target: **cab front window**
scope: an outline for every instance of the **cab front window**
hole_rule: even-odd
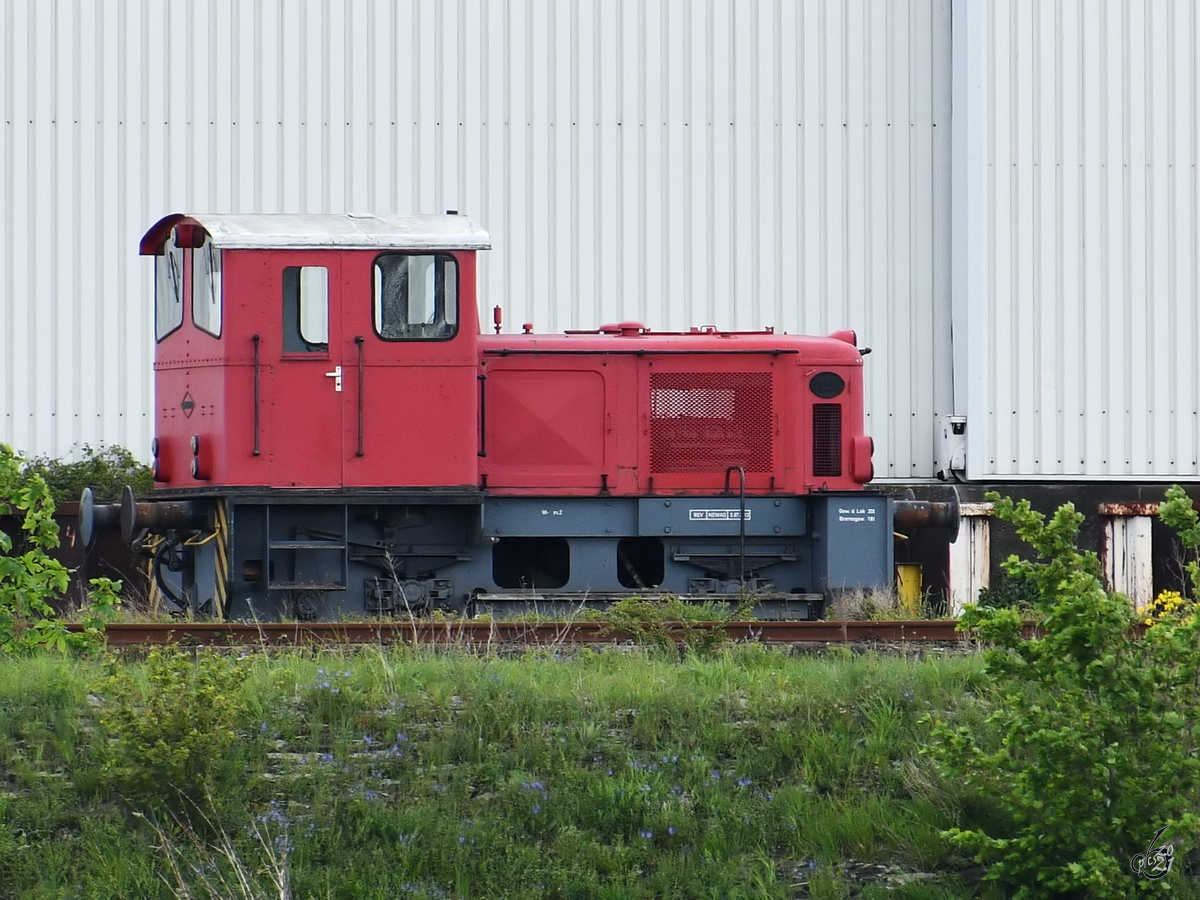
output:
[[[165,243],[163,253],[155,258],[155,333],[157,342],[162,340],[181,326],[183,319],[183,249],[175,244],[173,235]]]
[[[221,336],[221,302],[222,298],[221,269],[221,251],[213,246],[212,241],[207,241],[193,252],[193,274],[192,307],[193,321],[197,328],[217,338]]]

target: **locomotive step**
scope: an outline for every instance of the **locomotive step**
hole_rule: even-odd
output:
[[[325,541],[274,541],[269,544],[270,549],[303,550],[345,550],[347,546],[345,542]]]
[[[347,590],[347,584],[338,582],[272,582],[268,584],[268,590],[297,590],[320,591],[343,591]]]

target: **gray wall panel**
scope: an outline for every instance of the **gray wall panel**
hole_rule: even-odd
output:
[[[1015,3],[991,1],[955,5],[960,85],[954,112],[963,153],[956,157],[956,219],[964,248],[955,286],[955,318],[969,336],[956,346],[960,410],[968,415],[968,473],[971,477],[1172,479],[1198,476],[1200,366],[1195,349],[1200,342],[1197,121],[1200,116],[1197,6],[1190,0]]]
[[[3,274],[4,382],[0,397],[0,437],[30,452],[65,453],[75,441],[118,441],[144,454],[150,434],[150,265],[136,256],[137,239],[148,224],[170,211],[465,211],[490,229],[495,244],[482,269],[484,322],[500,303],[509,329],[528,321],[550,331],[636,317],[661,330],[701,325],[817,332],[852,326],[876,353],[867,359],[869,416],[880,476],[927,477],[935,470],[934,418],[951,411],[949,321],[950,0],[656,0],[337,2],[333,0],[198,0],[188,3],[5,0],[3,7]]]

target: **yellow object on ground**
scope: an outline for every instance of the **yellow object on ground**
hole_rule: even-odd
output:
[[[899,607],[913,618],[919,618],[922,601],[922,567],[918,564],[896,564],[896,588]]]

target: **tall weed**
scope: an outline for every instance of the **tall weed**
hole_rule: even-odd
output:
[[[246,674],[239,659],[216,653],[152,649],[145,662],[144,673],[118,664],[112,665],[108,679],[98,687],[107,701],[99,716],[109,739],[103,750],[103,771],[124,797],[139,807],[168,810],[175,816],[186,817],[209,808],[212,800],[236,774],[237,759],[228,754],[239,737],[237,729],[244,721],[245,707],[238,692]]]

